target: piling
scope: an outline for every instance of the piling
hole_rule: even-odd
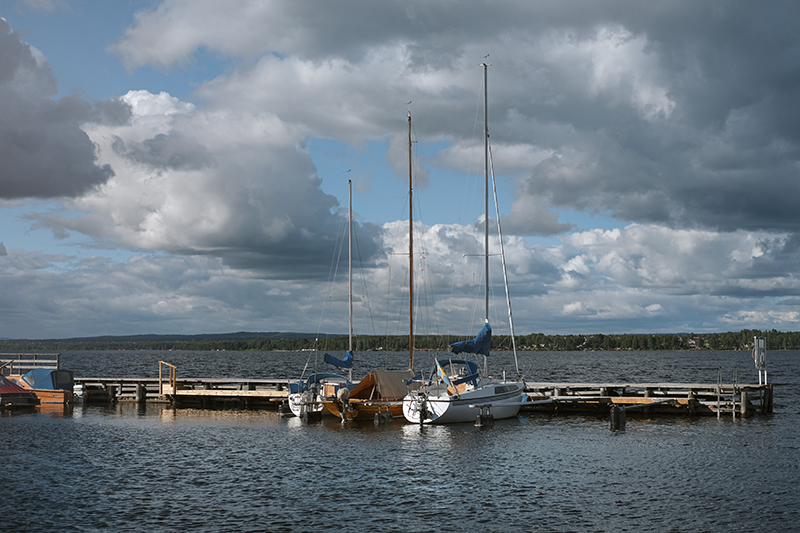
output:
[[[136,385],[136,403],[141,404],[146,403],[147,389],[143,384],[140,383]]]
[[[625,428],[626,418],[626,414],[625,409],[616,405],[612,405],[610,409],[610,418],[611,430],[614,431],[621,430]]]

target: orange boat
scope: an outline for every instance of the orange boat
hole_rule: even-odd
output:
[[[41,404],[67,404],[72,402],[74,382],[72,371],[48,368],[36,368],[23,375],[7,376],[23,388],[35,393]]]
[[[394,416],[403,418],[403,398],[408,392],[408,386],[404,380],[412,378],[415,374],[410,370],[398,371],[376,370],[371,372],[350,391],[348,399],[341,397],[347,393],[341,393],[339,397],[324,395],[323,405],[330,413],[344,420],[374,420],[376,414],[385,413],[390,413]],[[347,404],[346,415],[342,412]]]

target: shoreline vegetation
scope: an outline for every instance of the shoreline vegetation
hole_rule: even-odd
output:
[[[153,335],[111,336],[40,340],[10,339],[0,340],[0,352],[25,352],[69,350],[177,350],[200,351],[346,351],[348,340],[347,335],[321,335],[279,332],[260,333],[252,332],[194,335]],[[800,332],[761,331],[748,329],[737,332],[715,333],[631,334],[601,334],[547,335],[539,333],[516,336],[516,343],[518,351],[651,351],[694,350],[752,350],[754,337],[767,337],[767,350],[800,350]],[[358,351],[408,351],[408,336],[359,336],[355,338]],[[414,337],[417,350],[446,350],[450,344],[472,337],[451,335],[428,335]],[[493,339],[493,351],[511,350],[511,344],[508,336],[497,335]]]

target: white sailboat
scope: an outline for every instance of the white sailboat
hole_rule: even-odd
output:
[[[352,247],[352,222],[353,218],[352,201],[352,180],[348,180],[349,188],[348,246],[349,312],[349,339],[348,350],[344,359],[340,360],[326,353],[324,355],[324,361],[337,367],[349,369],[348,377],[339,374],[323,372],[313,373],[306,378],[290,384],[290,393],[288,397],[288,405],[293,414],[300,417],[306,414],[317,413],[321,414],[325,412],[323,400],[332,400],[336,398],[340,389],[345,388],[351,390],[357,385],[352,382],[353,346],[353,300]]]
[[[517,381],[501,381],[487,376],[486,361],[491,345],[491,327],[489,323],[489,228],[488,224],[489,188],[489,145],[488,122],[487,73],[488,64],[484,62],[484,109],[485,191],[484,242],[485,274],[486,289],[485,296],[485,324],[478,336],[471,340],[453,344],[450,349],[455,353],[466,353],[484,354],[484,373],[480,372],[477,362],[465,359],[439,358],[434,359],[434,368],[427,383],[422,387],[409,393],[403,400],[403,415],[410,422],[421,424],[440,424],[477,421],[479,415],[491,415],[495,419],[509,418],[517,415],[523,398],[524,385],[517,366]],[[513,323],[510,310],[509,298],[509,320],[512,324],[511,334],[513,340]]]

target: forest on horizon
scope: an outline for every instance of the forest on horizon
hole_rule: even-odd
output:
[[[348,337],[344,335],[317,336],[310,334],[286,333],[252,333],[241,332],[233,334],[112,336],[66,339],[26,340],[0,340],[0,352],[25,352],[71,350],[134,350],[255,351],[300,351],[304,350],[345,351],[348,347]],[[767,350],[800,350],[800,332],[764,331],[747,329],[736,332],[717,333],[643,334],[601,334],[549,335],[538,333],[515,336],[516,346],[519,351],[613,351],[620,350],[643,351],[672,350],[753,350],[754,337],[767,337]],[[354,340],[356,351],[407,351],[409,347],[409,336],[356,336]],[[445,351],[454,342],[465,340],[470,337],[447,335],[415,336],[415,349]],[[492,340],[492,351],[510,350],[512,346],[509,336],[495,335]]]

